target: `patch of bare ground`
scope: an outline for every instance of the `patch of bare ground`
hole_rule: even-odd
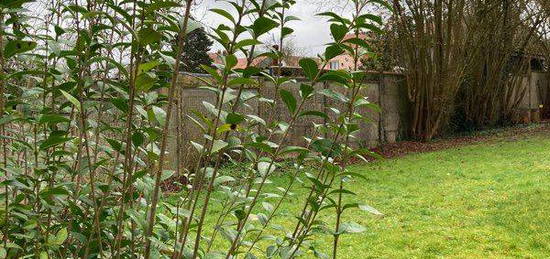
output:
[[[540,123],[488,130],[478,132],[465,136],[456,136],[434,140],[429,142],[407,141],[402,141],[395,143],[385,144],[372,150],[386,158],[392,158],[401,157],[413,153],[430,152],[484,142],[497,141],[515,141],[534,135],[539,135],[541,134],[550,137],[550,121],[545,121]]]

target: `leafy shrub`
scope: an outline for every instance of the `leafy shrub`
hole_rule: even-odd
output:
[[[347,171],[346,166],[352,157],[363,158],[369,151],[351,145],[361,122],[368,119],[357,110],[362,107],[377,108],[362,95],[364,71],[324,71],[331,58],[344,54],[352,56],[357,63],[369,45],[358,37],[343,38],[348,32],[357,35],[364,30],[377,31],[382,19],[364,12],[371,2],[385,4],[381,1],[352,1],[356,11],[352,21],[330,12],[319,14],[329,18],[333,42],[328,44],[320,65],[306,57],[299,62],[308,80],[295,91],[287,87],[294,79],[264,72],[250,64],[260,55],[277,60],[281,52],[255,53],[263,35],[276,30],[281,32],[282,41],[293,32],[288,23],[299,19],[285,14],[295,1],[240,0],[228,1],[233,10],[212,9],[227,21],[212,30],[211,38],[225,48],[224,64],[216,68],[202,66],[215,80],[204,82],[204,87],[217,94],[216,103],[203,103],[211,113],[193,119],[204,131],[204,139],[194,145],[200,155],[186,176],[189,181],[175,203],[165,200],[160,185],[174,173],[167,166],[167,137],[174,119],[174,99],[183,47],[187,34],[200,26],[189,16],[193,1],[128,1],[106,0],[34,2],[30,1],[7,0],[0,3],[1,87],[2,194],[1,223],[3,246],[0,250],[1,257],[79,258],[142,258],[232,258],[240,256],[251,258],[258,256],[292,258],[311,250],[319,257],[325,256],[308,241],[318,232],[334,236],[333,258],[337,256],[338,239],[342,234],[360,232],[364,228],[355,223],[342,222],[342,214],[349,209],[358,208],[376,214],[380,213],[367,205],[343,202],[343,195],[354,195],[344,187],[349,178],[362,176]],[[310,192],[304,200],[303,210],[296,212],[295,228],[281,231],[285,235],[269,236],[266,230],[277,227],[271,222],[290,191],[303,177]],[[326,117],[330,122],[317,126],[315,135],[307,137],[305,146],[288,146],[285,141],[298,120],[306,116]],[[273,107],[284,105],[292,117],[286,121],[267,121],[252,114],[242,113],[240,108],[252,99],[263,102]],[[279,95],[277,100],[245,96],[242,89],[257,83],[252,75],[259,75],[273,82]],[[292,180],[277,193],[266,192],[266,186],[274,172],[289,174]],[[321,111],[303,109],[317,95],[329,96],[338,104]],[[318,213],[334,209],[336,224],[332,226],[318,220]],[[212,216],[218,219],[214,226],[205,225],[205,220],[214,202],[223,208]],[[238,54],[248,56],[247,69],[235,69]],[[342,91],[316,88],[322,82],[338,83]],[[238,173],[221,170],[228,160],[244,166],[237,166]],[[215,251],[212,247],[218,236],[225,237],[224,250]],[[281,171],[282,159],[291,156],[293,169]],[[315,170],[306,172],[305,164],[314,165]],[[30,12],[33,8],[41,14],[40,19]]]

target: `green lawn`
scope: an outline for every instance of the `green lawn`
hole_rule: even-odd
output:
[[[380,161],[367,165],[354,166],[353,169],[367,176],[367,180],[356,180],[348,188],[357,193],[356,199],[372,206],[384,213],[385,217],[372,216],[360,211],[348,211],[343,221],[353,221],[367,227],[367,232],[344,235],[341,241],[340,258],[501,258],[550,258],[550,134],[546,132],[527,137],[503,138],[486,143],[429,153],[409,155],[402,158]],[[295,213],[302,204],[299,196],[305,192],[298,189],[295,197],[290,199],[282,208],[282,212]],[[318,242],[323,251],[329,254],[332,237],[319,235]],[[287,225],[290,220],[280,217],[276,222]],[[332,221],[331,216],[321,215],[325,220]],[[211,225],[213,217],[207,220]]]
[[[361,213],[347,214],[346,219],[360,223],[369,229],[365,233],[345,236],[342,240],[341,258],[357,258],[358,252],[365,258],[419,258],[442,257],[465,258],[502,258],[507,257],[550,258],[550,134],[534,136],[513,140],[507,139],[436,152],[411,155],[402,158],[378,162],[368,166],[358,166],[353,169],[368,175],[368,181],[358,181],[351,188],[360,198],[386,214],[385,218],[367,217]]]

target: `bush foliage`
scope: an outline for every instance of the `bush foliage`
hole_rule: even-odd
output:
[[[368,205],[344,202],[343,196],[355,195],[345,187],[348,180],[362,175],[347,171],[346,166],[353,157],[365,158],[369,151],[351,145],[360,122],[369,119],[355,110],[360,107],[376,108],[361,93],[365,73],[360,71],[327,71],[323,69],[333,57],[343,54],[350,55],[357,62],[365,53],[369,43],[357,36],[364,31],[380,32],[381,18],[367,12],[371,4],[386,6],[384,1],[351,0],[354,11],[352,20],[330,12],[318,14],[328,19],[334,41],[328,44],[319,64],[309,57],[299,61],[308,79],[296,92],[284,87],[295,80],[251,66],[253,59],[264,56],[277,60],[282,54],[276,50],[258,53],[264,35],[277,31],[282,41],[294,31],[289,25],[300,18],[286,15],[294,0],[228,0],[228,8],[210,10],[226,20],[221,25],[207,29],[211,38],[224,48],[223,64],[215,68],[202,66],[215,79],[204,83],[204,87],[217,95],[215,103],[203,102],[210,114],[194,114],[192,119],[203,130],[204,138],[193,144],[199,156],[195,164],[187,165],[186,183],[176,202],[166,199],[160,184],[172,176],[174,169],[167,167],[168,134],[174,122],[174,97],[187,35],[201,26],[189,17],[194,1],[62,0],[43,1],[5,0],[0,3],[0,65],[1,184],[0,205],[1,240],[0,257],[81,258],[243,258],[269,257],[294,258],[309,251],[319,257],[327,257],[311,240],[324,233],[334,237],[334,245],[330,252],[336,258],[339,238],[343,234],[361,232],[365,228],[353,222],[342,222],[342,213],[355,209],[380,213]],[[301,210],[293,212],[295,225],[292,229],[281,229],[270,221],[280,213],[278,209],[296,183],[310,189]],[[285,141],[296,122],[306,115],[330,118],[329,123],[316,126],[316,133],[306,137],[304,146],[288,146]],[[242,112],[249,101],[265,102],[273,107],[283,105],[292,115],[288,121],[270,121]],[[272,81],[279,95],[275,101],[246,92],[247,87],[256,84],[255,75]],[[304,110],[304,105],[317,95],[326,95],[340,105],[319,110]],[[275,172],[287,174],[291,179],[288,185],[278,187],[276,193],[267,192],[265,187]],[[331,226],[316,217],[323,210],[335,212],[336,224]],[[313,87],[322,82],[335,82],[349,94]],[[245,69],[235,69],[238,56],[247,56],[249,66]],[[281,170],[281,159],[292,157],[292,171]],[[205,225],[205,216],[213,213],[218,219],[215,225]],[[235,172],[221,169],[227,163],[240,163]],[[278,236],[269,235],[271,229],[279,229],[285,234]],[[212,211],[213,202],[223,209]],[[313,165],[314,170],[306,170],[306,165]]]

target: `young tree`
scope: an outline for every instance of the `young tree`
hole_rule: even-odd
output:
[[[187,38],[185,41],[184,49],[181,61],[181,71],[191,72],[198,73],[203,73],[204,71],[201,67],[201,65],[212,66],[212,60],[208,54],[212,47],[213,43],[208,37],[202,27],[189,33]]]

